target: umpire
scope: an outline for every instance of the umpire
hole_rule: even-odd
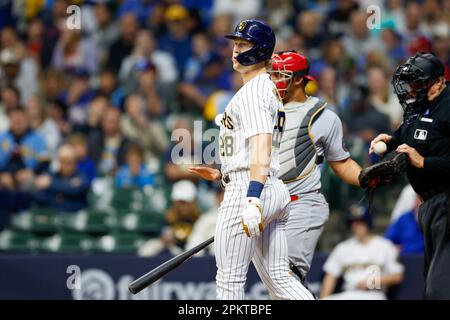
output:
[[[418,53],[399,66],[395,72],[392,82],[396,94],[404,110],[404,120],[393,136],[381,134],[372,141],[369,152],[373,152],[373,147],[376,142],[383,141],[387,143],[388,151],[396,150],[401,153],[406,153],[408,157],[407,176],[413,188],[423,201],[419,210],[419,221],[425,240],[424,272],[425,280],[425,299],[450,299],[450,88],[445,81],[443,64],[433,53]]]

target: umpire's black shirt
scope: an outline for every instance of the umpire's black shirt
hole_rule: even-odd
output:
[[[388,150],[396,149],[397,146],[404,143],[416,149],[418,153],[425,158],[423,168],[419,169],[408,164],[407,171],[408,178],[414,190],[419,194],[440,188],[450,188],[450,87],[448,81],[446,88],[442,91],[440,95],[433,100],[429,108],[418,117],[413,120],[411,120],[409,124],[403,123],[394,134],[392,139],[388,144]]]

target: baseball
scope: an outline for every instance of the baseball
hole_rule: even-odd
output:
[[[374,151],[377,155],[381,155],[386,152],[387,148],[386,143],[382,142],[384,141],[378,141],[374,146]]]

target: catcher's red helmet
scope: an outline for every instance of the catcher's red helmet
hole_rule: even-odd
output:
[[[310,65],[309,60],[304,56],[294,51],[285,51],[276,53],[272,57],[272,68],[271,72],[276,74],[273,80],[276,85],[281,97],[283,97],[286,91],[289,87],[291,83],[292,77],[296,76],[305,78],[309,81],[316,81],[313,77],[308,74]]]

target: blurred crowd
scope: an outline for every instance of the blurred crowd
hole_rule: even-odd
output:
[[[201,120],[203,129],[218,128],[216,120],[241,84],[239,76],[233,73],[230,61],[232,43],[224,38],[242,18],[261,18],[275,29],[277,37],[276,51],[296,49],[311,59],[311,75],[317,79],[308,86],[309,93],[324,98],[343,121],[346,139],[361,146],[362,166],[374,160],[366,157],[369,142],[380,132],[391,132],[401,123],[403,111],[390,85],[393,70],[401,62],[418,51],[434,51],[445,64],[446,78],[450,80],[450,1],[429,0],[417,1],[387,0],[358,1],[344,0],[317,1],[299,0],[146,0],[98,1],[37,0],[33,1],[0,1],[0,229],[6,224],[11,214],[37,206],[50,207],[62,212],[77,212],[90,206],[89,194],[95,191],[96,180],[109,179],[111,188],[168,189],[169,204],[165,213],[165,224],[159,242],[148,242],[139,250],[142,255],[155,254],[165,249],[175,253],[185,246],[192,246],[214,232],[214,215],[223,195],[216,185],[202,182],[186,170],[190,161],[199,160],[184,154],[190,160],[182,165],[174,162],[170,155],[179,142],[193,152],[205,142],[194,138],[194,120]],[[417,241],[417,228],[414,224],[414,206],[410,205],[402,211],[410,213],[388,230],[386,236],[398,245],[407,240]],[[380,16],[379,25],[368,29],[368,5],[378,5]],[[78,13],[67,9],[71,4],[79,7],[80,28],[69,28],[68,17]],[[191,139],[172,139],[171,134],[177,128],[191,133]],[[205,200],[203,190],[211,195],[209,203],[198,206],[195,201]],[[327,269],[336,276],[341,272],[330,262]],[[406,240],[401,228],[414,229]],[[202,226],[195,233],[197,220]],[[418,251],[414,245],[405,250]],[[194,241],[187,240],[192,231]]]

